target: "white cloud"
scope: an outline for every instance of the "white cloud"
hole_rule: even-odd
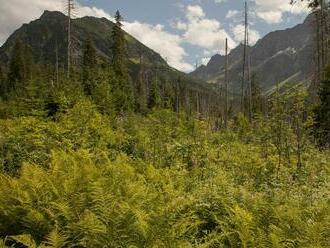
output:
[[[203,59],[202,57],[201,63],[202,61],[202,65],[207,65],[209,62],[211,58],[212,57],[204,57]]]
[[[226,18],[229,19],[235,18],[242,13],[237,10],[229,10],[226,15]]]
[[[281,23],[283,21],[282,16],[283,18],[283,13],[280,11],[268,11],[264,12],[257,12],[257,16],[265,21],[266,23],[271,24]]]
[[[201,18],[205,17],[205,14],[202,8],[198,5],[188,5],[186,11],[187,9],[186,16],[188,19],[189,20],[195,20],[197,18]]]
[[[289,0],[284,0],[254,0],[256,8],[256,13],[257,17],[258,17],[267,23],[270,24],[280,23],[283,22],[283,15],[286,13],[296,14],[294,15],[306,13],[308,12],[307,4],[306,1],[302,2],[298,1],[295,5],[291,5]]]
[[[228,0],[215,0],[215,3],[223,3],[227,1]]]
[[[244,25],[240,24],[237,25],[232,27],[231,31],[233,35],[235,41],[238,42],[242,42],[244,39],[244,32],[245,28]],[[260,34],[256,30],[249,28],[249,45],[254,45],[260,38]]]
[[[125,23],[124,26],[125,31],[126,31],[132,35],[145,45],[151,48],[162,55],[163,58],[167,58],[169,64],[175,68],[184,71],[190,71],[194,68],[192,65],[184,61],[184,57],[186,56],[186,52],[182,46],[182,37],[178,36],[165,31],[163,25],[152,25],[135,21],[136,22],[130,23]]]
[[[229,35],[221,26],[220,22],[214,19],[210,19],[206,18],[203,9],[198,5],[188,5],[185,10],[186,22],[178,22],[179,29],[184,31],[183,36],[184,41],[190,44],[212,51],[213,53],[217,52],[224,53],[225,47],[225,39],[228,38],[229,45],[230,49],[236,46],[235,42]]]
[[[97,8],[95,7],[79,6],[77,12],[79,17],[88,16],[103,17],[104,17],[110,20],[113,20],[113,18],[107,13],[102,9]]]
[[[204,50],[203,53],[204,56],[208,56],[209,58],[210,55],[214,55],[213,54],[210,50]]]
[[[176,23],[175,22],[174,28],[178,29],[179,30],[186,30],[187,28],[187,24],[183,22],[179,21]]]
[[[44,0],[12,0],[8,1],[1,1],[0,8],[0,45],[5,42],[5,41],[11,33],[20,27],[24,23],[26,23],[39,17],[46,10],[54,11],[55,10],[64,10],[65,8],[64,1]],[[93,16],[110,18],[110,15],[105,12],[104,10],[94,7],[80,6],[82,5],[77,4],[77,13],[79,13],[79,16]]]
[[[45,9],[50,10],[56,10],[61,9],[61,3],[57,1],[49,0],[32,0],[28,1],[24,0],[13,0],[9,1],[1,1],[0,8],[0,45],[4,42],[12,32],[21,26],[22,24],[30,21],[41,15]]]

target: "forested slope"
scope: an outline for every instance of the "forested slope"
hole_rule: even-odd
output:
[[[18,40],[28,46],[31,50],[33,61],[38,64],[47,64],[54,67],[57,62],[60,68],[67,67],[67,48],[68,44],[67,33],[67,18],[63,13],[55,11],[45,11],[40,18],[22,26],[13,33],[7,40],[0,49],[0,64],[8,65],[13,55],[15,45]],[[183,80],[189,89],[209,92],[210,87],[208,87],[201,78],[197,80],[169,66],[165,60],[157,53],[137,40],[129,34],[123,31],[126,41],[127,55],[130,75],[134,78],[138,77],[139,72],[141,68],[140,62],[144,69],[144,74],[147,80],[152,80],[158,76],[163,84],[166,79],[171,82],[176,81],[180,78]],[[72,56],[71,61],[75,69],[79,70],[83,62],[83,55],[84,47],[87,41],[92,42],[100,59],[100,65],[104,66],[112,60],[113,56],[112,48],[114,44],[113,36],[112,32],[115,25],[113,22],[105,18],[87,17],[72,19],[71,30],[72,28]]]

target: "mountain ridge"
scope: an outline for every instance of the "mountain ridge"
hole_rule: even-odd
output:
[[[314,14],[310,14],[304,22],[293,27],[282,30],[277,30],[269,33],[262,38],[258,40],[254,46],[249,47],[251,60],[251,73],[257,76],[262,88],[266,91],[272,88],[277,84],[285,81],[291,79],[292,83],[296,83],[303,81],[307,82],[310,78],[312,74],[312,67],[310,63],[314,56],[313,22],[314,18]],[[202,78],[213,84],[224,81],[224,76],[225,56],[217,54],[212,57],[207,65],[201,66],[189,74],[196,78]],[[229,76],[232,86],[233,91],[238,92],[242,78],[243,58],[242,60],[243,49],[243,45],[241,43],[229,53]],[[292,76],[297,75],[296,78]]]
[[[59,51],[60,61],[65,61],[67,40],[66,39],[66,33],[67,17],[62,12],[45,10],[39,18],[23,25],[13,33],[1,47],[0,50],[0,59],[5,62],[8,62],[10,58],[10,51],[17,39],[21,39],[32,47],[33,53],[37,61],[43,60],[54,63],[55,54],[54,49],[56,42],[63,51]],[[100,18],[89,16],[84,17],[72,19],[72,26],[74,41],[79,44],[75,44],[81,46],[83,42],[89,38],[94,42],[98,52],[106,57],[111,57],[111,45],[112,47],[111,33],[114,23],[105,18]],[[161,64],[166,64],[165,60],[160,55],[137,40],[132,36],[125,32],[125,36],[129,39],[128,46],[130,59],[136,59],[138,55],[136,50],[131,49],[133,45],[138,45],[137,49],[140,49],[142,53],[146,54],[146,57]],[[81,52],[81,49],[76,48],[74,52],[76,57]],[[52,52],[51,56],[48,56],[49,49]],[[101,44],[99,38],[103,38]],[[40,42],[37,45],[35,41]],[[43,42],[47,40],[48,43]]]
[[[303,23],[299,24],[294,27],[270,32],[261,39],[257,41],[255,45],[249,47],[251,56],[251,73],[256,75],[264,91],[268,91],[275,85],[290,79],[295,83],[302,80],[307,81],[312,72],[310,62],[313,57],[313,39],[312,30],[313,14],[310,14]],[[55,50],[58,49],[60,65],[65,66],[67,49],[67,16],[58,11],[51,11],[45,10],[40,18],[23,25],[12,34],[0,48],[0,62],[8,63],[15,43],[18,38],[31,46],[35,61],[39,63],[46,63],[55,64],[56,56]],[[130,66],[133,76],[139,69],[140,58],[143,54],[143,61],[153,74],[164,73],[172,74],[171,78],[186,77],[191,82],[205,88],[215,88],[215,84],[224,81],[224,74],[225,56],[217,54],[212,57],[207,65],[202,65],[193,72],[187,74],[170,67],[167,63],[159,54],[143,44],[125,31],[125,36],[127,41]],[[107,61],[111,61],[111,50],[112,44],[111,33],[114,23],[105,18],[86,16],[72,20],[75,49],[73,56],[77,64],[81,63],[83,44],[89,37],[94,44],[99,55]],[[238,92],[240,88],[242,69],[242,61],[243,45],[239,44],[236,48],[232,49],[229,54],[229,76],[233,93]]]
[[[31,47],[35,63],[46,64],[56,64],[56,52],[58,55],[58,59],[60,67],[65,68],[67,60],[67,16],[58,11],[51,11],[45,10],[39,18],[23,25],[12,33],[6,41],[0,48],[0,63],[7,64],[9,63],[14,46],[17,40],[20,40]],[[174,82],[179,79],[189,85],[189,89],[196,89],[208,91],[213,91],[211,86],[207,84],[202,80],[191,76],[172,67],[156,52],[139,41],[127,32],[123,31],[127,42],[129,69],[132,78],[136,78],[141,67],[140,64],[141,55],[143,58],[143,65],[147,74],[149,79],[159,77],[162,81],[169,80]],[[72,19],[72,31],[74,47],[72,54],[73,60],[76,67],[80,66],[82,62],[82,53],[84,44],[87,39],[91,40],[95,47],[99,56],[107,63],[111,62],[113,41],[112,38],[112,29],[115,24],[108,19],[89,16]]]

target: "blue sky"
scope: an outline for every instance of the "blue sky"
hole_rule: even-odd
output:
[[[174,67],[183,71],[190,71],[194,69],[195,64],[207,63],[210,57],[217,53],[224,53],[224,40],[228,37],[230,48],[234,48],[241,42],[243,33],[243,18],[244,0],[76,0],[77,6],[76,14],[80,16],[89,15],[111,18],[117,9],[121,12],[125,19],[124,29],[145,44],[161,54]],[[248,0],[249,10],[249,20],[251,44],[255,43],[259,38],[272,31],[291,27],[302,22],[308,13],[308,9],[302,4],[291,6],[288,0]],[[39,17],[44,10],[63,10],[63,0],[11,0],[0,4],[0,21],[3,25],[0,29],[0,44],[6,40],[9,34],[24,23]]]

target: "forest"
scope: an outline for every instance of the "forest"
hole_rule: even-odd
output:
[[[319,51],[319,75],[311,85],[299,84],[288,88],[278,86],[269,94],[264,93],[257,80],[250,80],[248,88],[237,95],[225,88],[189,86],[189,80],[181,74],[156,74],[147,80],[144,75],[145,67],[141,61],[133,73],[127,57],[127,49],[121,14],[117,11],[115,24],[111,34],[113,41],[111,61],[98,53],[92,40],[88,36],[83,44],[81,64],[73,63],[69,50],[64,65],[37,62],[30,46],[17,39],[9,62],[0,64],[0,248],[13,247],[49,248],[82,247],[162,247],[167,248],[182,247],[211,248],[216,247],[259,248],[325,248],[330,246],[330,70],[325,54]],[[328,33],[322,21],[318,25],[317,45],[326,47],[328,42],[319,39]],[[328,19],[327,9],[316,0],[311,2],[311,9]]]

